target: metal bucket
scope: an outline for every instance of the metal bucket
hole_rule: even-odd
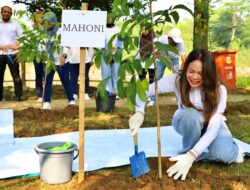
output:
[[[58,184],[65,183],[71,180],[72,176],[72,168],[73,160],[75,160],[78,156],[78,150],[76,145],[72,143],[70,147],[66,150],[49,150],[52,148],[58,146],[62,146],[66,143],[64,142],[60,142],[56,141],[58,142],[48,142],[40,144],[35,148],[35,150],[39,156],[40,166],[40,179],[49,184]],[[75,157],[74,155],[75,150],[77,153]]]

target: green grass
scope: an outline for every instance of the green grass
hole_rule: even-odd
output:
[[[237,77],[236,82],[236,86],[239,88],[243,88],[250,87],[250,77]]]

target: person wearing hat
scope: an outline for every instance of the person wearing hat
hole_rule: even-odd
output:
[[[178,50],[179,54],[179,55],[174,53],[172,52],[167,52],[167,55],[165,52],[161,52],[161,54],[164,54],[170,62],[171,64],[172,72],[175,73],[179,72],[179,56],[181,57],[181,69],[183,68],[185,60],[186,60],[186,53],[184,43],[184,41],[182,37],[181,32],[179,29],[175,28],[174,28],[167,33],[169,34],[160,36],[159,38],[155,40],[164,44],[167,44],[174,47]],[[157,58],[156,63],[157,68],[158,80],[160,80],[163,76],[165,71],[166,65],[167,64],[163,63],[158,59]],[[151,96],[149,101],[148,106],[153,106],[155,103],[155,96]]]
[[[49,38],[47,40],[46,49],[48,53],[48,57],[53,60],[56,67],[56,70],[59,76],[66,93],[68,100],[68,105],[76,105],[75,101],[73,97],[73,91],[71,87],[71,83],[69,77],[69,48],[65,47],[61,47],[61,51],[58,55],[57,51],[53,51],[54,47],[54,42],[60,34],[60,31],[57,25],[57,20],[56,15],[52,12],[46,12],[43,17],[44,27],[47,34]],[[43,109],[48,110],[52,109],[51,108],[51,101],[52,87],[53,79],[55,72],[54,70],[49,70],[51,71],[45,73],[45,79],[44,98]]]
[[[4,100],[3,99],[3,87],[4,75],[6,67],[6,63],[7,64],[10,70],[10,72],[13,78],[15,93],[15,97],[17,101],[22,101],[23,99],[23,94],[22,81],[20,75],[19,66],[17,56],[17,51],[21,46],[17,44],[17,40],[23,38],[23,34],[22,33],[23,31],[21,25],[16,22],[12,20],[11,19],[12,13],[12,9],[13,5],[11,1],[1,1],[1,14],[2,18],[0,21],[0,46],[2,47],[0,51],[0,101]]]

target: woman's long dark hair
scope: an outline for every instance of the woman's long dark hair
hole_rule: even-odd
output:
[[[183,106],[184,105],[187,107],[192,107],[196,109],[194,105],[191,103],[189,95],[191,88],[187,80],[186,76],[187,70],[189,66],[190,63],[196,60],[200,61],[202,65],[202,84],[201,88],[203,95],[202,93],[203,100],[202,98],[203,104],[203,110],[205,122],[208,122],[214,112],[216,111],[218,104],[220,96],[219,91],[219,80],[213,55],[211,53],[204,49],[196,49],[191,52],[188,56],[184,64],[184,67],[182,72],[180,76],[179,84],[180,88],[180,93]]]

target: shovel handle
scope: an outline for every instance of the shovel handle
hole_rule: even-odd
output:
[[[136,134],[133,136],[134,146],[135,152],[137,155],[138,151],[138,134]]]

